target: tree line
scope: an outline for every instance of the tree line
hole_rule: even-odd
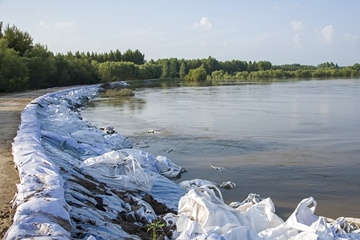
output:
[[[195,81],[229,79],[237,79],[241,80],[254,79],[289,78],[330,78],[335,77],[339,78],[360,77],[360,64],[356,63],[352,66],[341,67],[331,62],[322,63],[317,66],[302,65],[298,64],[273,65],[268,61],[243,61],[239,60],[219,61],[212,57],[201,59],[183,59],[171,58],[145,61],[145,55],[138,50],[128,50],[123,53],[117,50],[104,53],[86,52],[72,52],[55,54],[47,49],[47,46],[38,43],[34,44],[33,39],[28,32],[22,31],[15,26],[8,25],[4,27],[0,21],[0,92],[10,92],[53,87],[102,83],[114,81],[138,79],[156,79],[163,78],[176,79],[180,78],[189,81]]]

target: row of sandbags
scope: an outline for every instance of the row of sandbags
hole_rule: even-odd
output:
[[[55,94],[49,94],[43,97],[37,98],[26,106],[21,115],[21,123],[12,147],[13,151],[15,166],[19,172],[20,182],[17,186],[17,193],[12,205],[16,210],[14,217],[12,226],[8,229],[4,239],[24,239],[36,236],[53,235],[59,238],[70,239],[71,224],[69,211],[70,207],[65,201],[63,188],[64,184],[64,180],[60,174],[57,166],[45,153],[42,143],[42,137],[41,132],[42,126],[41,121],[42,115],[37,111],[40,109],[49,108],[57,105],[56,111],[66,106],[81,104],[82,100],[91,96],[95,90],[91,88],[87,89],[77,89],[66,91],[58,94],[63,96],[56,99]],[[48,104],[46,100],[51,100],[57,102],[53,104]]]
[[[166,177],[178,176],[181,168],[174,164],[168,159],[162,156],[154,157],[150,154],[140,150],[132,149],[132,143],[124,136],[115,132],[107,133],[87,122],[83,121],[78,108],[97,95],[98,86],[91,87],[77,88],[45,95],[36,99],[26,106],[22,114],[18,133],[13,144],[14,163],[19,171],[20,182],[17,186],[17,195],[13,202],[13,206],[16,211],[13,224],[8,230],[4,239],[86,239],[90,237],[97,239],[142,239],[138,234],[124,229],[120,225],[128,220],[134,226],[143,227],[157,219],[173,219],[173,215],[164,213],[158,214],[148,202],[144,201],[145,193],[150,193],[158,205],[173,212],[177,211],[177,204],[181,196],[185,195],[185,190]]]

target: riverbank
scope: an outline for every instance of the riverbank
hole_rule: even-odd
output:
[[[6,233],[3,239],[14,239],[47,236],[58,239],[86,239],[92,236],[98,239],[128,238],[135,239],[150,239],[152,234],[147,232],[149,223],[161,218],[163,222],[170,217],[173,229],[175,221],[173,219],[180,198],[186,191],[167,178],[170,162],[165,158],[158,160],[151,155],[140,150],[132,149],[132,144],[126,137],[116,133],[107,133],[83,120],[78,109],[97,95],[98,86],[90,86],[49,93],[35,99],[25,107],[21,115],[21,124],[12,145],[14,159],[21,181],[17,186],[17,194],[13,204],[16,209],[13,223]]]
[[[83,105],[88,99],[95,96],[96,89],[89,88],[64,91],[38,98],[26,107],[23,112],[21,125],[13,145],[14,161],[18,168],[22,183],[18,185],[18,193],[14,203],[17,209],[13,226],[12,225],[4,239],[11,239],[47,236],[58,239],[67,239],[71,238],[84,239],[118,239],[119,237],[135,239],[143,239],[150,238],[148,231],[151,222],[155,224],[160,220],[166,222],[166,226],[173,229],[177,217],[171,213],[176,212],[179,203],[179,216],[182,220],[177,227],[183,234],[197,234],[197,232],[181,231],[185,227],[184,222],[188,217],[181,212],[179,199],[184,195],[191,196],[191,190],[187,195],[184,190],[167,178],[162,175],[169,170],[168,166],[162,168],[159,160],[168,163],[165,157],[155,159],[152,155],[137,149],[131,149],[131,143],[121,134],[105,133],[90,123],[83,120],[76,108]],[[215,198],[213,204],[219,204],[230,213],[234,213],[241,221],[241,225],[234,227],[255,233],[255,226],[250,226],[246,219],[253,217],[246,213],[231,209]],[[131,170],[128,175],[120,172],[124,164]],[[221,227],[229,221],[222,221],[211,227]],[[256,210],[258,204],[250,209]],[[190,208],[189,211],[193,211],[197,208]]]
[[[14,164],[12,152],[12,145],[14,137],[16,136],[21,117],[21,113],[27,104],[36,98],[45,94],[58,91],[66,88],[63,87],[59,88],[55,88],[15,93],[0,95],[0,117],[1,121],[0,136],[0,193],[1,191],[0,200],[0,237],[3,238],[5,233],[12,223],[12,217],[14,213],[12,211],[10,201],[13,199],[16,192],[16,185],[19,181],[18,171],[14,168]]]

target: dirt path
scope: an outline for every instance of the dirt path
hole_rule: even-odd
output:
[[[16,136],[20,120],[21,113],[25,106],[34,99],[47,93],[61,90],[65,88],[53,88],[49,89],[10,94],[0,95],[0,173],[0,238],[3,238],[7,230],[12,224],[13,211],[10,202],[13,198],[16,192],[16,183],[19,183],[19,179],[17,170],[14,167],[12,152],[12,148],[13,138]]]

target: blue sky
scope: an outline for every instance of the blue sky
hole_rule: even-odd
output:
[[[287,64],[296,63],[314,65],[328,61],[337,63],[342,66],[360,63],[360,0],[301,0],[296,1],[286,0],[227,0],[223,1],[207,0],[184,0],[180,1],[162,0],[85,0],[0,0],[0,20],[5,24],[14,25],[30,34],[36,43],[46,45],[53,53],[73,51],[105,52],[118,49],[123,53],[128,49],[137,49],[144,53],[146,60],[172,57],[189,59],[213,57],[219,60],[239,60],[252,61],[267,60],[275,64]]]

